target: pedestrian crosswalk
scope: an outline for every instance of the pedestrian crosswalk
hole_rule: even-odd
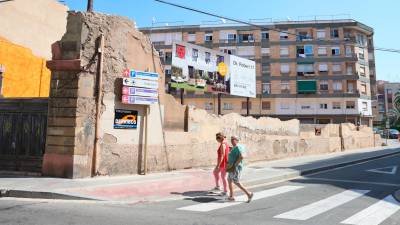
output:
[[[316,200],[311,203],[302,205],[294,209],[290,209],[277,215],[273,216],[273,219],[279,220],[306,221],[317,217],[325,213],[333,211],[343,205],[348,204],[357,199],[368,198],[366,195],[373,191],[369,190],[350,189],[330,195],[323,199]],[[352,225],[377,225],[381,224],[396,213],[400,211],[400,203],[391,194],[381,199],[377,199],[376,202],[365,206],[365,209],[361,209],[353,215],[348,218],[342,218],[342,222],[338,221],[338,223]],[[212,202],[196,204],[178,208],[180,210],[198,212],[209,212],[239,205],[243,203],[247,200],[247,196],[238,196],[235,202],[230,202],[221,200]],[[287,185],[257,192],[255,194],[253,198],[254,201],[258,200],[286,194],[293,193],[304,188],[304,186],[295,186]]]

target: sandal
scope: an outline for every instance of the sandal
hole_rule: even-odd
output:
[[[235,198],[233,197],[228,197],[227,200],[230,201],[235,201]]]
[[[247,204],[248,203],[250,203],[254,195],[253,191],[248,198]]]

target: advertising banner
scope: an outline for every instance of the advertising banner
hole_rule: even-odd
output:
[[[122,103],[127,104],[134,104],[149,105],[158,103],[158,98],[156,97],[149,97],[137,96],[133,96],[123,95],[122,98]]]
[[[229,55],[230,63],[229,69],[231,74],[230,77],[230,94],[238,96],[250,97],[255,98],[256,96],[256,79],[255,62],[247,59],[238,57],[233,55]]]
[[[139,87],[153,89],[158,89],[158,81],[146,80],[134,78],[123,78],[123,84],[124,86]]]
[[[138,111],[132,110],[119,109],[115,109],[114,124],[114,129],[136,129],[137,127],[137,123]]]
[[[174,42],[172,52],[171,77],[170,88],[185,89],[191,91],[200,91],[218,93],[222,93],[245,97],[256,97],[256,70],[255,62],[247,59],[188,43],[182,42]]]
[[[227,54],[200,46],[183,42],[177,42],[173,44],[171,78],[170,87],[178,89],[184,89],[194,91],[216,92],[229,93],[229,74],[227,65],[229,65],[228,56]]]

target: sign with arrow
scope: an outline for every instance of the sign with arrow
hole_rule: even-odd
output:
[[[139,79],[133,78],[123,78],[123,84],[124,86],[139,87],[153,89],[158,89],[158,81],[146,80]]]
[[[371,172],[384,174],[388,174],[392,175],[396,174],[398,166],[387,166],[389,167],[385,167],[373,169],[367,170],[367,172]]]

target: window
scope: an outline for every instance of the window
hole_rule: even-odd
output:
[[[265,94],[271,94],[271,84],[269,83],[262,83],[262,93]]]
[[[240,34],[239,36],[239,40],[242,42],[254,42],[254,38],[253,34]]]
[[[189,31],[188,36],[188,42],[195,42],[196,40],[196,34],[194,33],[190,33]]]
[[[268,40],[269,38],[269,32],[267,31],[262,31],[261,34],[261,39],[264,40]]]
[[[233,110],[233,106],[232,103],[224,103],[223,105],[223,109],[226,110]]]
[[[268,63],[263,63],[262,66],[262,74],[265,75],[269,75],[270,73],[270,64]]]
[[[358,58],[364,60],[365,59],[364,50],[365,49],[359,48],[358,51]]]
[[[280,40],[287,40],[288,38],[288,30],[281,30],[280,35]]]
[[[197,62],[198,56],[198,50],[196,49],[192,49],[192,61]]]
[[[342,82],[340,81],[335,81],[333,84],[333,90],[336,91],[342,91],[343,86],[342,88]]]
[[[309,56],[313,56],[314,52],[313,51],[313,45],[305,45],[304,48],[305,55]]]
[[[282,81],[281,84],[281,93],[290,93],[290,86],[288,82]]]
[[[332,70],[334,73],[338,73],[342,71],[341,64],[335,63],[332,65]]]
[[[323,103],[321,104],[320,105],[320,109],[327,109],[328,108],[328,104],[324,103]]]
[[[242,104],[242,110],[247,110],[247,101],[243,101]],[[252,107],[252,103],[251,105],[252,102],[249,102],[249,109],[250,111]]]
[[[335,109],[341,109],[341,103],[339,102],[333,102],[332,104],[332,108]]]
[[[206,102],[207,103],[204,103],[206,111],[207,110],[213,110],[213,103],[211,102]]]
[[[236,40],[236,34],[227,34],[228,43],[229,42],[235,42]]]
[[[361,86],[361,94],[365,94],[363,95],[367,94],[367,87],[366,83],[362,83]]]
[[[205,42],[212,42],[213,38],[213,34],[211,33],[206,33],[205,36],[205,40],[204,38]]]
[[[353,73],[353,66],[351,65],[347,65],[346,70],[347,75],[352,75]]]
[[[280,109],[285,110],[290,109],[290,104],[286,103],[280,103]]]
[[[355,109],[355,102],[353,101],[346,101],[346,109]]]
[[[165,52],[165,63],[167,64],[171,64],[172,60],[172,52]]]
[[[318,47],[318,55],[323,56],[327,55],[327,48],[325,47]]]
[[[209,64],[211,61],[211,53],[207,52],[205,52],[205,60],[206,64]]]
[[[328,91],[328,85],[329,87],[328,82],[328,81],[320,81],[320,91]]]
[[[297,67],[297,75],[300,76],[309,75],[313,75],[314,73],[314,64],[298,64]]]
[[[289,55],[289,51],[288,47],[281,47],[280,50],[280,55],[283,56],[288,56]]]
[[[326,63],[320,63],[319,66],[319,72],[321,73],[328,72],[328,64]]]
[[[365,35],[361,34],[357,34],[356,37],[356,41],[359,45],[364,47],[367,46],[367,39]]]
[[[360,65],[359,68],[359,75],[364,76],[365,76],[365,66]]]
[[[220,52],[222,52],[228,54],[234,54],[235,56],[236,52],[236,49],[222,48],[220,48]]]
[[[326,37],[326,31],[324,30],[317,30],[317,39],[325,39]]]
[[[261,48],[261,52],[262,56],[269,56],[270,54],[270,48]]]
[[[171,69],[165,69],[165,74],[166,76],[170,76],[171,74]]]
[[[352,47],[350,46],[346,46],[345,48],[345,52],[346,56],[352,56]]]
[[[362,111],[368,111],[368,103],[366,102],[362,102]]]
[[[340,48],[338,47],[332,47],[331,50],[331,54],[334,56],[339,56],[340,54]]]
[[[339,38],[339,29],[335,28],[331,29],[331,38]]]
[[[289,64],[280,64],[280,68],[281,74],[288,74],[290,72],[290,68]]]
[[[306,58],[304,46],[297,46],[296,48],[297,58]]]
[[[271,110],[271,103],[268,101],[263,101],[262,104],[262,110]]]

